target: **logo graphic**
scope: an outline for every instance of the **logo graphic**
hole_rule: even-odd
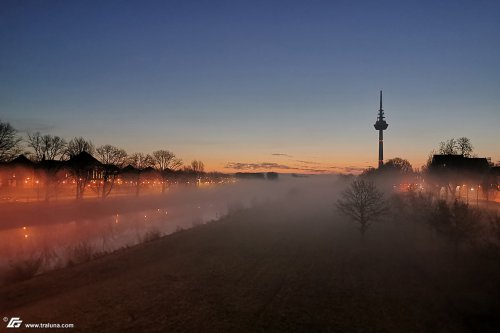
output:
[[[19,328],[21,326],[22,322],[22,320],[18,317],[12,317],[8,323],[6,327],[9,328]]]

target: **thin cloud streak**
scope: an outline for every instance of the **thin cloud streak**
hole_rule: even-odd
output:
[[[295,169],[291,167],[286,165],[269,162],[253,163],[228,162],[225,166],[225,168],[231,169],[242,170],[253,170],[264,169],[268,170],[269,169],[282,169],[286,170]]]
[[[295,161],[303,164],[318,165],[319,165],[323,164],[323,163],[311,161],[297,160]]]
[[[228,162],[225,166],[226,169],[232,169],[240,171],[274,170],[289,171],[309,173],[360,173],[365,169],[361,167],[349,166],[345,167],[333,166],[327,166],[323,165],[315,167],[314,165],[310,166],[296,165],[292,166],[270,162],[249,163],[235,162]]]

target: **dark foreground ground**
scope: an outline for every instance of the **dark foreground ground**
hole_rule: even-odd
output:
[[[75,323],[74,332],[303,332],[498,332],[500,327],[499,276],[498,263],[464,254],[455,257],[423,228],[394,221],[372,226],[363,244],[353,224],[338,216],[327,202],[300,208],[298,200],[282,205],[268,205],[235,213],[222,220],[181,232],[80,265],[38,276],[31,280],[0,288],[0,316],[19,316],[25,322]],[[6,330],[1,322],[0,331]]]

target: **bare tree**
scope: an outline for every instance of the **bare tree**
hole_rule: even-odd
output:
[[[135,173],[136,191],[136,196],[139,196],[141,179],[141,175],[144,170],[145,169],[154,165],[154,160],[152,156],[148,154],[139,153],[135,153],[130,155],[127,162],[138,171]]]
[[[21,153],[21,143],[22,139],[17,135],[17,130],[8,123],[0,122],[0,162],[8,161],[15,157]]]
[[[199,174],[204,172],[204,163],[200,160],[193,160],[190,165],[190,170],[191,170],[195,173]]]
[[[150,167],[154,164],[154,161],[152,156],[148,154],[138,153],[133,153],[133,154],[129,156],[127,162],[134,167],[141,170]]]
[[[473,147],[469,138],[462,137],[457,139],[452,138],[446,141],[440,143],[439,148],[439,154],[450,154],[457,155],[461,154],[465,157],[472,157]]]
[[[200,160],[193,160],[191,163],[183,168],[184,173],[183,176],[186,182],[190,184],[195,184],[193,185],[199,186],[201,179],[201,177],[204,172],[204,163]]]
[[[459,153],[463,155],[465,157],[471,157],[473,151],[473,147],[469,138],[465,137],[461,137],[456,140],[457,149]]]
[[[36,161],[48,160],[51,161],[56,160],[62,158],[66,150],[67,144],[65,140],[58,136],[54,136],[47,134],[42,136],[39,131],[34,133],[28,133],[28,146],[33,149],[33,155]]]
[[[53,192],[57,192],[58,178],[58,173],[62,166],[61,162],[59,160],[63,157],[66,150],[66,141],[60,137],[47,134],[42,136],[39,131],[34,133],[28,133],[28,147],[32,148],[35,161],[40,162],[40,169],[41,173],[37,176],[42,179],[45,186],[45,199],[47,202]]]
[[[89,140],[87,140],[82,137],[76,137],[71,140],[70,141],[67,146],[66,152],[65,152],[68,157],[72,157],[77,155],[83,152],[87,152],[91,155],[95,155],[95,149],[93,143]]]
[[[27,137],[28,147],[32,148],[34,150],[33,151],[31,155],[36,162],[38,162],[44,160],[44,149],[42,141],[42,136],[39,131],[34,133],[27,133]]]
[[[168,172],[177,170],[182,165],[182,161],[178,158],[177,158],[175,154],[167,150],[158,150],[153,152],[154,167],[159,173],[161,177],[162,181],[162,193],[165,193],[166,184],[168,180]]]
[[[90,140],[87,140],[81,137],[74,137],[68,144],[65,151],[65,156],[69,157],[68,166],[76,184],[76,199],[82,199],[86,187],[93,178],[95,178],[99,167],[99,164],[92,155],[95,151],[94,146]]]
[[[366,181],[362,179],[358,179],[353,181],[347,189],[341,193],[341,197],[337,202],[337,208],[342,212],[353,219],[355,222],[359,223],[359,228],[362,237],[372,222],[377,220],[387,213],[388,209],[382,193],[375,187],[374,183],[370,181]]]
[[[457,147],[456,140],[453,138],[443,142],[440,142],[439,147],[439,153],[442,154],[450,155],[451,154],[457,154]]]
[[[103,180],[102,193],[102,198],[105,199],[110,193],[114,185],[116,179],[118,175],[119,169],[123,167],[127,158],[127,154],[125,150],[116,147],[111,145],[104,145],[96,148],[98,160],[102,163]]]

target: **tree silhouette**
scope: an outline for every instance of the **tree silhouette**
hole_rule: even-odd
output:
[[[457,154],[457,147],[456,140],[453,138],[450,139],[446,141],[440,142],[439,147],[439,153],[442,154],[446,155],[453,154]]]
[[[8,123],[0,122],[0,162],[8,161],[14,158],[21,153],[21,143],[22,139],[17,135],[17,130]]]
[[[469,138],[465,137],[461,137],[457,139],[452,138],[440,143],[439,148],[439,154],[450,155],[462,155],[465,157],[471,157],[473,152],[473,147]]]
[[[51,161],[56,160],[62,158],[66,151],[67,144],[65,140],[58,136],[54,136],[47,134],[42,136],[40,132],[36,132],[34,133],[28,133],[27,141],[29,147],[33,149],[33,154],[35,161],[39,162],[43,160],[47,160]]]
[[[33,149],[32,155],[35,161],[39,163],[39,169],[40,173],[38,173],[37,177],[42,179],[45,186],[45,200],[48,201],[52,193],[57,191],[58,180],[57,178],[59,170],[61,170],[62,166],[61,160],[65,154],[67,144],[65,140],[58,136],[47,135],[41,135],[39,131],[34,133],[28,133],[27,138],[28,146]]]
[[[96,148],[96,154],[98,159],[102,164],[102,174],[103,178],[102,191],[102,199],[105,199],[111,192],[120,169],[124,166],[127,158],[127,154],[125,150],[116,147],[111,145],[104,145]]]
[[[194,184],[195,186],[199,186],[201,179],[202,175],[205,173],[204,170],[204,163],[200,160],[193,160],[191,163],[183,168],[182,176],[181,177],[183,178],[185,183]]]
[[[193,172],[197,174],[203,173],[205,168],[204,165],[204,163],[200,160],[193,160],[188,168]]]
[[[96,172],[99,165],[98,161],[92,156],[95,150],[94,146],[90,140],[87,140],[81,137],[79,137],[71,140],[68,144],[65,153],[69,157],[68,166],[76,184],[76,199],[82,199],[86,187],[92,178],[94,178]]]
[[[168,172],[176,170],[182,165],[182,161],[177,158],[175,154],[167,150],[158,150],[153,152],[153,160],[155,169],[158,171],[162,180],[162,193],[165,193],[166,184],[168,180]]]
[[[458,139],[457,138],[456,142],[458,153],[462,154],[465,157],[472,157],[473,147],[469,138],[463,137],[462,137]]]
[[[429,220],[430,225],[440,234],[449,240],[453,246],[455,255],[457,255],[460,247],[464,242],[472,240],[480,230],[481,226],[478,222],[480,219],[480,211],[472,208],[468,204],[455,200],[450,206],[445,200],[439,200],[436,204]]]
[[[352,182],[348,188],[341,193],[341,197],[337,202],[337,208],[342,212],[353,219],[355,222],[359,223],[359,229],[362,237],[372,222],[377,220],[387,213],[388,209],[382,193],[377,189],[373,182],[361,179],[357,179]]]
[[[93,155],[95,154],[95,149],[93,143],[89,140],[87,140],[82,137],[74,137],[68,144],[66,150],[66,155],[71,158],[72,157],[77,155],[83,152],[87,152],[88,154]]]
[[[141,175],[144,170],[145,169],[152,166],[154,163],[153,157],[148,154],[138,153],[134,153],[130,155],[127,162],[129,163],[131,167],[135,168],[134,178],[136,185],[136,196],[139,196],[140,191]]]
[[[403,174],[409,174],[413,172],[413,170],[412,166],[408,160],[397,157],[396,158],[390,159],[385,162],[382,167],[382,170],[387,170],[396,171]]]

